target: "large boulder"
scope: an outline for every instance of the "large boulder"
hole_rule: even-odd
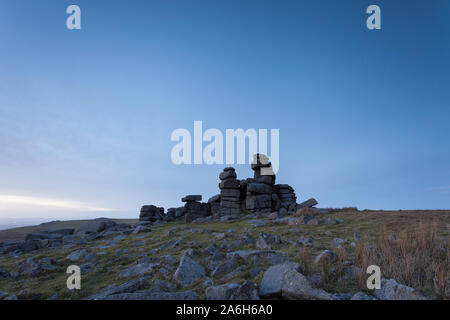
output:
[[[300,272],[301,269],[298,263],[283,263],[271,267],[265,272],[261,284],[259,295],[264,298],[279,297],[286,299],[297,299],[320,300],[331,300],[333,297],[322,289],[314,288],[307,278]]]

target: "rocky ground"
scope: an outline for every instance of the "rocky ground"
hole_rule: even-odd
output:
[[[307,208],[291,214],[276,212],[259,215],[228,216],[215,220],[211,217],[195,220],[188,225],[183,221],[164,222],[160,221],[150,226],[125,224],[106,219],[87,222],[74,228],[35,230],[22,242],[0,244],[0,299],[238,299],[449,299],[449,233],[450,211],[404,211],[388,212],[343,210],[318,210]],[[412,236],[419,239],[423,220],[429,226],[433,225],[433,233],[424,233],[423,249],[423,261],[429,261],[426,266],[416,262],[409,272],[407,265],[395,270],[395,265],[409,264],[409,260],[401,261],[402,257],[417,256],[417,252],[405,253],[404,236]],[[368,290],[366,286],[366,266],[379,263],[383,279],[381,290]],[[81,290],[69,290],[66,286],[68,275],[65,270],[71,265],[81,266]],[[400,249],[397,258],[392,248]],[[381,259],[385,251],[387,259]]]

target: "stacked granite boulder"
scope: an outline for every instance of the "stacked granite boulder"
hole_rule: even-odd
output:
[[[141,209],[139,219],[142,222],[156,222],[162,220],[164,216],[164,208],[160,207],[157,207],[153,205],[144,205]]]
[[[220,202],[221,198],[220,194],[217,194],[209,199],[208,202],[210,206],[211,213],[215,218],[218,214],[220,209]]]
[[[224,216],[235,216],[244,213],[277,213],[277,216],[283,216],[289,213],[295,212],[302,208],[314,207],[318,202],[314,199],[310,199],[297,205],[297,198],[294,189],[290,186],[286,184],[275,184],[276,177],[273,171],[271,162],[267,156],[263,154],[254,154],[251,167],[254,172],[254,177],[243,180],[238,180],[235,169],[231,167],[226,168],[220,173],[219,177],[220,181],[219,185],[220,193],[210,198],[207,203],[201,203],[202,195],[188,195],[181,200],[186,204],[182,207],[168,209],[167,215],[164,215],[164,209],[153,206],[143,206],[140,215],[141,224],[148,224],[159,221],[173,221],[177,219],[183,218],[189,223],[199,218],[205,218],[212,215],[215,220]]]
[[[279,207],[281,207],[276,210],[279,210],[280,208],[284,208],[289,211],[295,211],[297,203],[296,202],[297,200],[294,189],[290,186],[286,184],[278,184],[274,186],[274,193],[278,197],[279,201]]]
[[[272,195],[274,191],[275,175],[272,169],[272,166],[268,158],[262,154],[256,154],[251,165],[252,170],[254,170],[254,178],[245,180],[242,190],[246,195],[245,205],[247,210],[251,212],[267,213],[272,211]]]
[[[189,195],[183,198],[182,197],[182,202],[186,203],[184,207],[186,223],[189,223],[198,218],[203,218],[208,216],[211,214],[210,205],[207,203],[201,203],[199,202],[203,199],[201,195]]]
[[[218,176],[221,181],[219,184],[220,192],[220,204],[219,209],[216,214],[215,218],[228,215],[236,215],[242,213],[241,206],[241,191],[240,182],[237,178],[236,173],[234,168],[229,167],[223,170],[223,172]]]

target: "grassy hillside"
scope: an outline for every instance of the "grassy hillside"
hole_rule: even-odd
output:
[[[225,252],[255,249],[255,245],[239,245],[233,248],[233,242],[241,238],[243,234],[249,234],[256,238],[262,232],[279,235],[283,242],[272,245],[272,249],[286,253],[291,261],[298,262],[303,266],[307,275],[322,274],[324,281],[323,288],[332,293],[367,291],[364,287],[365,271],[362,277],[344,281],[341,276],[345,261],[349,261],[363,268],[368,264],[379,263],[384,277],[400,277],[399,281],[417,288],[427,295],[442,298],[450,298],[434,287],[430,275],[444,277],[442,281],[448,281],[448,240],[450,236],[450,211],[339,211],[321,215],[326,218],[341,219],[345,222],[333,225],[293,225],[275,224],[267,218],[257,218],[267,224],[260,226],[256,226],[253,219],[244,218],[233,222],[214,222],[186,224],[180,221],[167,223],[152,227],[152,232],[122,237],[115,235],[93,241],[88,244],[67,249],[47,250],[22,255],[17,258],[0,256],[0,265],[11,272],[16,271],[19,261],[32,257],[36,259],[51,258],[59,262],[57,270],[34,277],[22,276],[17,279],[0,279],[0,291],[19,294],[21,298],[40,299],[47,299],[56,293],[60,299],[79,299],[88,297],[108,285],[124,283],[134,278],[120,276],[121,272],[141,261],[156,262],[160,264],[151,274],[152,279],[171,281],[178,263],[167,258],[168,255],[178,259],[186,249],[193,248],[197,251],[196,258],[206,269],[210,260],[204,249],[214,243]],[[82,290],[70,292],[66,287],[67,275],[64,270],[74,262],[66,260],[67,255],[82,247],[96,255],[95,269],[82,275]],[[44,227],[49,229],[79,226],[84,221],[70,221],[41,226],[21,228],[0,232],[1,239],[18,239],[28,232],[40,230]],[[263,273],[250,277],[251,271],[255,266],[255,262],[244,262],[243,272],[230,279],[211,279],[215,285],[233,282],[240,284],[249,279],[259,284]],[[338,260],[332,272],[330,266],[316,265],[311,261],[325,249],[334,249],[338,254]],[[177,290],[193,289],[203,298],[205,290],[202,279],[188,288],[182,288],[178,285]],[[379,253],[382,259],[368,255],[366,250],[369,245],[380,249]],[[303,246],[298,243],[300,237],[309,237],[315,240],[312,246]],[[341,249],[335,249],[334,241],[337,237],[345,241]],[[352,246],[355,231],[362,239],[357,246]],[[382,246],[391,235],[398,239],[387,247]],[[407,264],[415,270],[421,270],[424,274],[408,273]],[[400,250],[398,256],[390,257],[395,247]],[[439,251],[442,244],[447,244],[446,253]],[[264,262],[260,262],[261,269],[267,269],[269,265]]]

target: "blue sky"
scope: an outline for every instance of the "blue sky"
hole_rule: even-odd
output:
[[[294,186],[300,201],[315,196],[322,207],[357,206],[362,209],[450,209],[450,78],[450,4],[447,0],[424,1],[163,1],[44,1],[2,0],[0,6],[0,218],[79,218],[103,216],[136,217],[142,204],[154,204],[166,207],[179,206],[181,197],[187,194],[202,194],[205,199],[217,193],[218,175],[224,165],[174,166],[169,155],[175,143],[170,141],[171,132],[179,127],[193,131],[193,120],[202,120],[204,128],[233,129],[263,128],[280,130],[280,168],[276,181]],[[80,5],[82,12],[82,30],[70,31],[66,29],[66,8],[71,4]],[[381,6],[382,30],[369,31],[366,27],[366,9],[371,3]],[[239,179],[252,176],[249,165],[235,165]]]

